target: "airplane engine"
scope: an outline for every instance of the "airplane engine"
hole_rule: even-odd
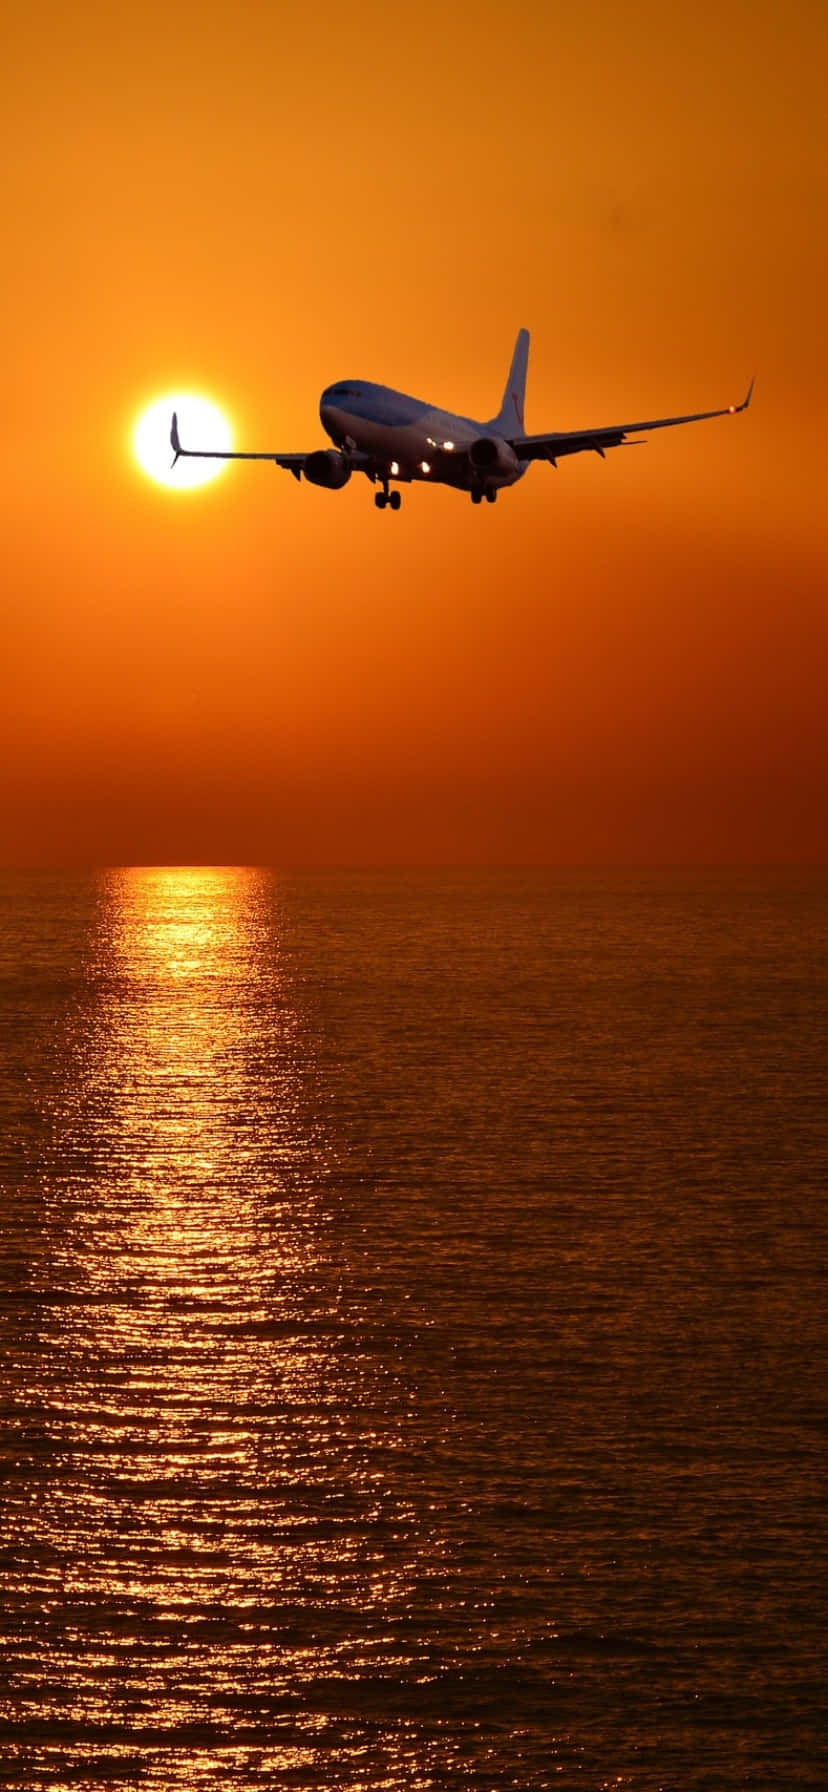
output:
[[[329,489],[336,490],[345,486],[351,477],[351,468],[345,456],[338,451],[321,449],[308,455],[303,466],[304,477],[312,484]]]
[[[468,451],[470,460],[476,471],[482,475],[514,474],[518,467],[517,458],[509,443],[498,437],[482,437],[473,442]]]

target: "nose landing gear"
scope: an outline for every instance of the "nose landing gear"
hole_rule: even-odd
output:
[[[496,500],[497,494],[497,489],[487,486],[484,491],[479,490],[472,490],[471,497],[473,504],[479,505],[484,497],[489,504],[493,504]]]

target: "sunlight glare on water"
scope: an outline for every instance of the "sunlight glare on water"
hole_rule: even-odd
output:
[[[637,1792],[770,1792],[823,1785],[817,1741],[821,1656],[819,1424],[826,1325],[817,1270],[825,1249],[826,892],[823,881],[489,873],[299,875],[223,869],[0,877],[0,1088],[3,1581],[0,1753],[5,1785],[55,1792],[139,1783],[160,1792],[378,1792],[544,1792],[559,1784]]]
[[[82,1005],[68,1018],[68,1072],[61,1100],[62,1161],[49,1193],[61,1261],[57,1312],[46,1328],[37,1394],[61,1468],[31,1508],[16,1514],[17,1547],[39,1555],[46,1631],[34,1694],[42,1723],[90,1737],[84,1752],[127,1760],[137,1730],[145,1769],[159,1744],[187,1743],[187,1760],[158,1769],[163,1784],[199,1785],[199,1728],[212,1729],[263,1669],[272,1668],[270,1622],[311,1568],[320,1584],[348,1574],[353,1545],[338,1541],[339,1508],[360,1479],[341,1434],[337,1400],[354,1396],[336,1372],[336,1276],[317,1288],[322,1141],[302,1101],[295,1014],[277,955],[260,949],[271,918],[257,873],[181,871],[113,872],[101,883],[95,957],[84,968],[95,1012]],[[277,1676],[268,1671],[262,1695],[268,1702],[328,1665],[328,1653],[304,1642],[282,1645]],[[69,1710],[65,1698],[67,1669],[74,1685]],[[325,1551],[308,1542],[323,1527]]]

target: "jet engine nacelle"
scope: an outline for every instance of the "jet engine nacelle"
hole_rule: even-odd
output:
[[[351,476],[351,468],[345,456],[338,451],[320,449],[307,456],[303,466],[304,477],[311,483],[317,486],[335,490],[340,489],[346,485]]]
[[[517,472],[518,462],[514,451],[508,442],[498,437],[481,437],[472,443],[469,449],[469,459],[476,470],[482,475],[513,474]]]

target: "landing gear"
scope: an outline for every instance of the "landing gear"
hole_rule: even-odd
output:
[[[492,504],[496,501],[497,493],[496,489],[491,488],[487,488],[485,493],[486,499],[489,504]]]
[[[383,489],[375,493],[374,501],[377,508],[383,510],[387,506],[397,512],[401,506],[401,493],[397,490],[389,491],[387,479],[383,484]]]
[[[471,500],[473,504],[478,505],[482,502],[482,493],[478,490],[473,490],[471,493]]]

